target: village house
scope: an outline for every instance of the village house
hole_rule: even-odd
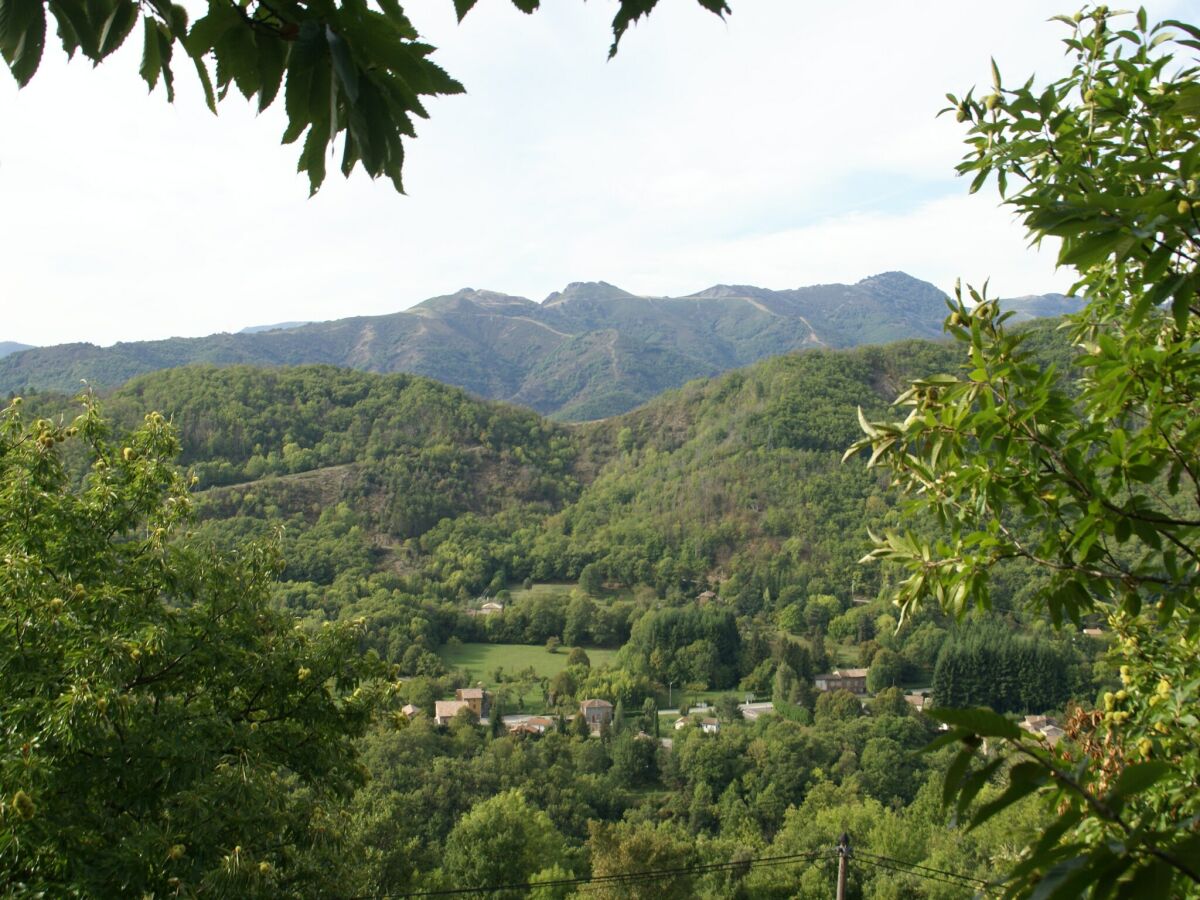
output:
[[[584,718],[593,733],[598,733],[603,725],[611,724],[613,715],[613,705],[607,701],[600,699],[586,699],[580,703],[580,713]]]
[[[815,687],[820,691],[846,690],[858,695],[865,695],[867,691],[866,683],[868,670],[864,668],[850,668],[846,669],[835,669],[832,673],[817,675],[815,679]]]
[[[442,726],[448,725],[461,710],[465,709],[471,712],[474,718],[478,719],[468,702],[461,700],[440,700],[435,702],[435,711],[434,720],[437,725]]]
[[[1022,728],[1034,734],[1045,738],[1051,746],[1056,745],[1066,732],[1051,717],[1027,715],[1020,724]]]
[[[481,685],[473,688],[461,688],[456,690],[456,700],[466,702],[477,718],[481,720],[487,719],[490,711],[490,694],[481,687]]]
[[[448,724],[463,708],[470,711],[473,719],[481,724],[488,724],[488,717],[490,712],[491,694],[479,686],[472,688],[461,688],[456,690],[455,700],[440,700],[435,702],[435,711],[434,720],[437,725],[443,726]]]
[[[504,610],[504,605],[496,601],[486,601],[477,609],[471,609],[467,610],[467,615],[472,616],[488,616],[500,613]]]
[[[539,736],[544,734],[555,727],[555,720],[551,718],[542,716],[520,716],[519,721],[511,722],[506,721],[506,729],[509,734],[520,735],[532,735]]]
[[[420,708],[411,703],[404,705],[401,709],[401,714],[406,718],[411,720],[422,712]]]
[[[905,694],[905,699],[907,703],[918,711],[922,711],[925,705],[927,698],[926,694]]]
[[[717,734],[720,730],[720,723],[718,719],[713,717],[707,717],[702,719],[700,723],[702,731],[707,734]]]
[[[687,717],[680,717],[674,724],[674,729],[678,731],[686,727],[692,723]]]

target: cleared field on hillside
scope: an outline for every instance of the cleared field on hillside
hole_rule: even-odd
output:
[[[565,602],[579,586],[573,582],[542,582],[533,584],[527,589],[519,585],[509,588],[509,602],[516,604],[545,597],[563,598]],[[621,599],[634,599],[635,591],[626,588],[618,589],[609,589],[605,588],[591,598],[602,603],[606,601]]]
[[[502,667],[506,675],[513,675],[531,665],[539,676],[550,677],[565,668],[570,648],[560,647],[557,653],[551,654],[542,645],[470,643],[465,643],[457,646],[443,646],[437,653],[448,667],[469,669],[473,679],[490,686],[497,667]],[[609,663],[618,651],[611,649],[585,648],[591,664],[596,667]]]
[[[515,603],[522,601],[535,599],[541,596],[555,596],[568,597],[577,586],[574,582],[548,582],[544,583],[534,583],[527,589],[519,585],[509,588],[510,600]]]

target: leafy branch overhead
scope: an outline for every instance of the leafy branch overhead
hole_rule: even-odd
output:
[[[1122,14],[1100,6],[1055,19],[1067,27],[1071,74],[1046,86],[1005,84],[993,62],[991,90],[982,98],[949,95],[949,111],[969,126],[967,155],[957,168],[976,191],[994,177],[1005,204],[1018,212],[1035,244],[1050,236],[1061,241],[1058,262],[1079,274],[1072,291],[1086,304],[1060,326],[1076,350],[1074,373],[1045,368],[1032,356],[1028,333],[1005,329],[1006,316],[984,291],[957,292],[945,328],[964,350],[960,371],[915,381],[897,400],[905,418],[860,423],[865,435],[849,453],[870,452],[869,466],[883,468],[909,500],[913,528],[883,533],[867,558],[891,562],[906,573],[895,594],[905,616],[929,599],[962,618],[971,604],[990,605],[988,584],[999,565],[1014,558],[1043,571],[1048,583],[1029,603],[1055,623],[1105,620],[1114,638],[1107,663],[1120,674],[1121,689],[1104,693],[1101,708],[1072,711],[1056,748],[987,710],[933,710],[950,729],[942,743],[962,746],[946,775],[944,797],[972,827],[1025,796],[1037,793],[1057,818],[1009,873],[1007,897],[1195,897],[1200,889],[1200,758],[1194,736],[1200,721],[1196,661],[1200,652],[1200,288],[1200,27],[1173,20],[1151,27],[1144,10]],[[1005,775],[1009,786],[997,799],[975,808],[981,786]],[[927,538],[929,520],[937,523],[937,538]]]
[[[169,0],[0,0],[0,52],[21,88],[37,73],[45,49],[48,18],[52,16],[64,50],[71,58],[77,53],[98,64],[124,44],[141,23],[143,47],[140,73],[152,91],[162,81],[169,102],[174,100],[173,56],[177,45],[193,64],[212,112],[233,86],[248,100],[255,99],[260,112],[273,104],[282,90],[288,123],[283,135],[284,144],[303,140],[297,170],[307,173],[314,194],[326,176],[326,159],[341,135],[340,168],[346,177],[359,164],[373,179],[385,175],[402,193],[403,139],[415,137],[414,118],[429,118],[422,98],[464,92],[463,86],[429,58],[436,48],[422,41],[398,0],[208,0],[206,14],[191,23],[187,9]],[[621,0],[613,24],[614,37],[610,58],[630,24],[653,10],[659,0]],[[696,0],[702,6],[720,16],[730,11],[725,0]],[[460,21],[478,0],[453,0]],[[541,0],[511,0],[520,11],[533,13]]]

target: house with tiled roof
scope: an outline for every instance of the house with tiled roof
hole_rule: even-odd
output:
[[[482,720],[488,718],[490,710],[490,694],[480,686],[469,688],[461,688],[456,690],[456,700],[466,702],[470,707],[477,718]]]
[[[460,711],[465,709],[472,713],[473,718],[478,719],[468,702],[463,700],[440,700],[435,702],[435,709],[434,720],[437,725],[442,726],[448,725]]]

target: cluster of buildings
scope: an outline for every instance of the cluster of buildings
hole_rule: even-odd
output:
[[[492,708],[492,694],[481,686],[457,689],[454,700],[440,700],[435,702],[434,723],[440,726],[446,726],[465,709],[469,711],[471,718],[480,724],[489,725]],[[542,735],[556,726],[556,718],[544,715],[513,714],[500,716],[507,733],[511,734]],[[582,716],[592,734],[599,734],[604,727],[613,722],[614,706],[608,701],[596,698],[582,700],[577,716]],[[698,717],[682,717],[674,724],[676,730],[695,724],[706,733],[715,734],[720,732],[720,720],[713,716]],[[752,722],[763,716],[774,712],[774,703],[768,702],[743,702],[737,706],[743,719]],[[421,709],[409,703],[401,711],[404,716],[411,719],[421,714]]]
[[[835,669],[832,673],[816,675],[814,680],[816,689],[822,692],[840,690],[846,690],[860,696],[867,694],[867,676],[868,670],[864,668],[848,668],[846,669]]]
[[[453,700],[437,700],[434,705],[434,723],[440,726],[447,725],[464,710],[468,711],[473,719],[480,724],[489,725],[492,708],[492,694],[481,686],[457,689]],[[586,699],[580,703],[579,713],[586,721],[592,733],[598,733],[604,725],[612,723],[614,705],[604,699]],[[521,714],[500,717],[506,728],[510,733],[543,733],[555,724],[554,718]],[[400,711],[410,719],[422,712],[410,703]]]
[[[437,725],[447,725],[462,709],[468,709],[476,720],[483,724],[488,724],[491,704],[491,694],[481,687],[458,689],[454,700],[440,700],[435,702],[434,720]]]
[[[453,700],[435,701],[434,722],[441,727],[447,725],[465,709],[469,711],[472,719],[480,724],[489,725],[492,708],[492,694],[480,686],[457,689]],[[815,686],[820,691],[846,690],[858,696],[865,696],[867,670],[863,668],[846,668],[815,676]],[[502,716],[501,720],[507,732],[513,734],[541,735],[555,727],[558,720],[545,715],[514,714]],[[589,698],[580,702],[578,713],[571,717],[582,716],[592,734],[597,734],[613,721],[614,707],[608,700]],[[1051,744],[1057,743],[1065,732],[1054,720],[1045,716],[1028,716],[1019,724],[1026,730],[1044,737]],[[712,716],[694,715],[682,717],[674,723],[675,731],[694,725],[706,733],[717,734],[722,727],[719,719]],[[747,702],[737,705],[744,721],[752,722],[775,711],[773,702]],[[905,694],[905,700],[919,711],[928,703],[926,694]],[[409,703],[400,712],[410,720],[422,713],[420,709]],[[702,703],[695,712],[708,711]]]

